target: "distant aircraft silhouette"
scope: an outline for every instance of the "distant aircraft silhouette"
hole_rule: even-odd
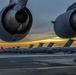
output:
[[[69,39],[65,45],[62,47],[70,47],[75,40]]]
[[[33,48],[34,45],[33,44],[29,44],[31,45],[27,48]]]
[[[51,54],[59,52],[64,52],[65,50],[68,51],[64,48],[69,48],[70,50],[70,47],[75,40],[69,39],[63,47],[53,47],[48,49],[47,52],[48,53],[53,53]]]
[[[33,48],[29,51],[32,53],[46,53],[47,48],[50,48],[55,44],[51,42],[47,47],[43,47],[43,44],[45,43],[40,43],[38,47]]]

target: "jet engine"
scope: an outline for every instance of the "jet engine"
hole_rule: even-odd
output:
[[[0,15],[0,39],[5,40],[3,41],[11,42],[18,41],[24,38],[28,33],[32,25],[33,20],[31,12],[30,12],[26,6],[28,0],[10,0],[10,1],[9,5],[1,10]]]
[[[66,12],[57,17],[54,23],[54,28],[55,32],[57,35],[58,36],[62,38],[71,38],[76,37],[76,3],[75,3],[69,7]]]

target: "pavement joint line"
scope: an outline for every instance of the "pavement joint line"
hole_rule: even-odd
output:
[[[56,69],[63,69],[67,68],[65,69],[72,68],[76,68],[76,66],[60,66],[58,67],[44,67],[40,68],[42,67],[38,68],[16,68],[4,69],[0,69],[1,70],[11,70],[9,71],[14,70],[32,70],[30,69],[35,70],[43,70]]]
[[[59,69],[70,68],[76,68],[76,66],[61,66],[57,67],[48,67],[36,68],[39,69]]]
[[[68,55],[63,54],[65,55],[61,54],[63,55],[15,55],[17,56],[12,55],[11,57],[11,55],[7,56],[9,55],[2,57],[0,55],[0,58],[6,58],[19,57],[47,57],[51,56],[52,57],[57,56],[58,57],[63,56],[61,57],[66,56],[73,56],[71,54],[66,54]],[[76,55],[73,54],[74,57],[75,55],[76,57]]]

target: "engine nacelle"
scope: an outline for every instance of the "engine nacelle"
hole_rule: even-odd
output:
[[[76,37],[76,9],[72,9],[70,10],[69,10],[63,14],[56,18],[58,19],[55,20],[54,27],[55,33],[58,34],[56,35],[62,38],[69,38]]]
[[[3,9],[0,14],[0,39],[1,39],[5,41],[10,42],[18,41],[24,38],[28,33],[32,25],[33,19],[30,11],[24,6],[18,8],[18,6],[17,5],[13,3],[14,4],[11,4]],[[14,1],[16,0],[12,0],[10,1]],[[23,0],[19,0],[17,1],[21,1]]]

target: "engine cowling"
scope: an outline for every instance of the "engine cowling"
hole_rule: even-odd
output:
[[[11,42],[18,41],[24,38],[28,33],[32,25],[33,20],[31,12],[24,6],[19,9],[18,10],[18,6],[16,4],[12,4],[8,6],[3,9],[0,14],[0,39],[4,40],[5,41]]]
[[[76,37],[76,9],[72,9],[70,10],[69,10],[64,13],[56,18],[54,25],[54,28],[56,35],[62,38],[71,38]]]

